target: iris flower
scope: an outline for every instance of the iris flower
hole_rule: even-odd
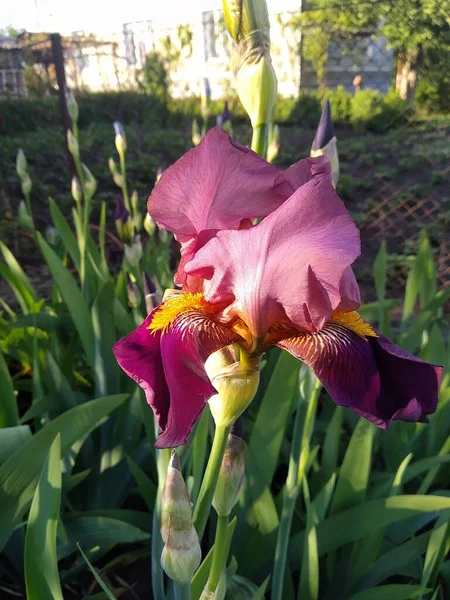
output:
[[[360,294],[351,266],[360,253],[360,234],[332,185],[329,160],[325,157],[307,158],[282,171],[234,141],[218,127],[207,134],[197,148],[190,150],[165,172],[149,198],[148,209],[158,226],[172,232],[181,245],[181,260],[174,280],[182,290],[171,295],[149,314],[142,325],[114,345],[115,355],[122,369],[142,387],[157,418],[161,433],[155,445],[160,448],[185,444],[190,431],[210,398],[217,393],[205,371],[205,362],[212,353],[226,347],[242,352],[252,360],[276,345],[309,365],[336,403],[349,408],[382,428],[386,428],[393,420],[424,421],[436,408],[441,368],[427,363],[402,350],[374,330],[356,311],[360,303]]]

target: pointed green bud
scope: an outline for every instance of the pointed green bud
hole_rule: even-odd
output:
[[[123,185],[123,178],[121,174],[118,170],[115,162],[113,158],[111,157],[110,157],[108,162],[109,168],[115,184],[122,189]]]
[[[156,229],[156,225],[154,220],[153,219],[149,214],[150,213],[146,213],[143,224],[145,230],[151,238],[154,234]]]
[[[126,138],[123,126],[119,121],[114,122],[115,138],[115,144],[117,151],[120,155],[125,153],[127,148]]]
[[[253,128],[270,122],[277,98],[277,78],[268,54],[263,56],[256,62],[243,62],[236,75],[236,82],[237,92],[240,99],[250,118]]]
[[[79,156],[79,145],[77,140],[72,131],[70,129],[68,130],[67,131],[67,142],[68,148],[70,152],[74,158],[78,158]]]
[[[257,33],[260,35],[269,35],[269,18],[266,0],[223,0],[223,9],[225,25],[232,39],[238,44],[248,37]]]
[[[18,221],[20,225],[28,229],[34,230],[32,217],[29,214],[24,200],[21,200],[19,204],[18,211]]]
[[[25,155],[22,149],[19,149],[17,154],[16,161],[16,171],[20,179],[22,179],[24,175],[27,171],[27,163]]]
[[[213,501],[213,505],[219,516],[229,516],[237,501],[243,483],[245,470],[245,443],[241,438],[234,434],[230,433],[228,437],[226,449],[222,461],[221,467]]]
[[[200,142],[202,138],[199,128],[198,123],[196,119],[194,119],[192,123],[192,141],[195,147],[196,146],[197,146]]]
[[[66,97],[67,109],[72,122],[72,123],[76,123],[78,119],[79,113],[78,105],[76,101],[75,97],[71,90],[67,89],[66,92]]]
[[[27,172],[24,172],[21,178],[21,185],[22,191],[25,196],[27,196],[30,194],[32,187],[32,182],[30,177]]]
[[[269,163],[272,163],[277,157],[279,152],[280,146],[280,135],[279,126],[275,124],[271,124],[269,129],[268,144],[267,154],[266,158]]]
[[[72,178],[71,187],[71,193],[74,200],[77,205],[82,199],[82,191],[81,186],[79,180],[77,176],[73,176]]]
[[[164,542],[164,546],[161,558],[161,565],[168,576],[177,583],[185,584],[190,582],[201,561],[201,550],[197,533],[193,525],[191,505],[186,486],[182,475],[178,457],[174,451],[168,467],[162,498],[161,523],[161,535]]]
[[[228,347],[211,354],[205,364],[205,369],[212,384],[218,393],[209,399],[209,404],[216,426],[229,426],[233,424],[253,400],[259,386],[260,376],[260,358],[251,358],[240,348],[240,361],[236,363],[232,352]]]
[[[96,191],[97,187],[97,183],[95,178],[92,173],[84,163],[82,164],[85,180],[85,188],[88,199],[91,199],[94,195]]]

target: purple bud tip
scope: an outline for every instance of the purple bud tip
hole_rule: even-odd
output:
[[[204,91],[205,97],[209,100],[211,97],[211,90],[209,80],[206,76],[203,80],[204,84]]]
[[[231,113],[228,106],[228,101],[225,101],[224,106],[224,108],[222,114],[222,123],[224,123],[230,120],[231,118]]]
[[[327,98],[324,103],[319,124],[316,132],[312,147],[312,150],[318,150],[324,148],[336,134],[335,135],[335,130],[331,115],[331,111],[330,104]]]
[[[143,274],[144,290],[144,295],[147,296],[151,294],[155,294],[157,291],[156,286],[153,280],[150,276],[146,271],[143,271],[142,276]]]
[[[125,136],[124,130],[122,125],[119,121],[115,121],[113,124],[116,136],[117,135],[122,137],[126,137]]]
[[[128,221],[129,217],[130,216],[128,211],[125,206],[123,198],[121,195],[116,195],[115,221],[119,220],[124,224]]]

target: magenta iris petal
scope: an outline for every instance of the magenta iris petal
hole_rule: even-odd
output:
[[[210,354],[237,340],[238,336],[231,331],[197,313],[178,318],[166,333],[151,333],[148,329],[159,306],[147,318],[141,326],[114,345],[113,350],[119,364],[124,371],[141,386],[145,393],[147,401],[156,415],[159,427],[162,431],[155,445],[158,448],[175,447],[186,443],[192,427],[196,422],[210,397],[217,393],[205,372],[204,363]]]
[[[261,338],[274,322],[288,319],[302,331],[318,331],[328,320],[341,302],[341,280],[347,269],[360,253],[359,233],[344,205],[334,191],[328,174],[324,173],[312,179],[298,189],[282,206],[267,217],[259,224],[246,230],[236,231],[222,231],[196,252],[194,259],[185,265],[185,271],[190,275],[204,278],[204,294],[207,300],[213,303],[228,302],[232,305],[228,312],[237,314],[246,322],[255,338]],[[353,300],[357,299],[353,290]]]
[[[164,430],[166,426],[170,407],[170,396],[165,377],[160,348],[160,334],[151,335],[148,329],[154,314],[155,309],[139,327],[113,345],[113,351],[120,367],[130,377],[144,390],[147,402],[152,408],[157,418],[159,427]]]
[[[433,413],[436,408],[442,368],[425,362],[400,349],[383,336],[365,339],[341,325],[330,323],[318,335],[305,335],[283,340],[277,344],[309,365],[323,384],[336,404],[345,406],[382,428],[388,427],[393,420],[416,421],[427,421],[427,415]]]

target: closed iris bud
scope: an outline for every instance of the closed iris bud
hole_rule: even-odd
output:
[[[19,204],[18,211],[18,221],[20,225],[24,227],[32,230],[33,228],[33,222],[31,217],[28,212],[25,202],[22,199]]]
[[[178,457],[174,451],[168,467],[162,498],[161,523],[161,534],[164,544],[161,560],[161,565],[168,576],[177,583],[186,584],[190,582],[194,573],[200,564],[201,560],[201,550],[197,533],[193,525],[191,505],[186,486],[181,471]]]
[[[68,130],[67,131],[67,142],[68,148],[70,152],[74,158],[78,158],[79,156],[79,145],[77,140],[72,131],[70,129]]]
[[[95,178],[92,173],[84,163],[82,164],[85,180],[85,187],[86,193],[89,199],[92,198],[96,191],[97,187],[97,183]]]
[[[30,177],[27,172],[24,172],[22,177],[21,178],[21,185],[22,191],[25,196],[27,196],[30,194],[32,187],[32,182]]]
[[[339,177],[339,160],[337,148],[337,140],[334,126],[331,114],[331,108],[328,99],[326,99],[323,107],[319,124],[317,128],[315,136],[310,153],[311,157],[315,157],[325,155],[331,163],[332,180],[333,185],[336,189]]]
[[[77,103],[75,97],[71,91],[70,90],[66,90],[66,100],[68,112],[72,122],[73,123],[77,122],[79,114],[78,104]]]
[[[239,362],[234,357],[232,351],[227,347],[210,355],[205,364],[205,369],[212,384],[218,393],[209,399],[209,404],[216,426],[228,427],[233,424],[249,405],[255,396],[259,386],[260,376],[259,366],[260,358],[250,358],[241,348]]]
[[[277,98],[277,78],[269,55],[264,54],[257,62],[248,61],[244,61],[237,72],[236,79],[236,86],[239,97],[250,118],[253,128],[270,122]]]
[[[267,161],[270,163],[274,161],[278,155],[280,147],[280,134],[278,125],[272,124],[269,130],[269,134],[267,154]]]
[[[192,123],[192,141],[195,147],[196,146],[200,143],[200,142],[202,138],[199,128],[198,123],[196,119],[194,119]]]
[[[117,150],[119,154],[123,154],[127,148],[126,138],[124,130],[122,125],[119,121],[114,122],[115,138],[115,145]]]
[[[263,32],[269,28],[269,19],[266,0],[223,0],[223,9],[225,25],[230,35],[237,45],[244,39],[251,35],[256,31]]]
[[[225,452],[222,461],[221,467],[213,501],[213,505],[219,516],[229,516],[237,501],[243,482],[245,470],[245,442],[238,436],[231,433],[228,436]]]
[[[16,171],[19,177],[22,179],[24,175],[27,171],[27,163],[26,158],[22,149],[19,149],[17,154],[16,161]]]
[[[152,237],[155,232],[156,228],[156,224],[152,217],[147,212],[146,214],[143,224],[145,230],[150,237]]]
[[[76,175],[75,174],[72,178],[72,183],[71,187],[72,197],[75,201],[76,203],[81,202],[81,199],[83,196],[81,189],[80,181]]]
[[[115,162],[113,158],[111,157],[110,156],[108,163],[109,168],[114,182],[118,187],[122,188],[123,186],[123,178],[121,174],[118,170]]]

